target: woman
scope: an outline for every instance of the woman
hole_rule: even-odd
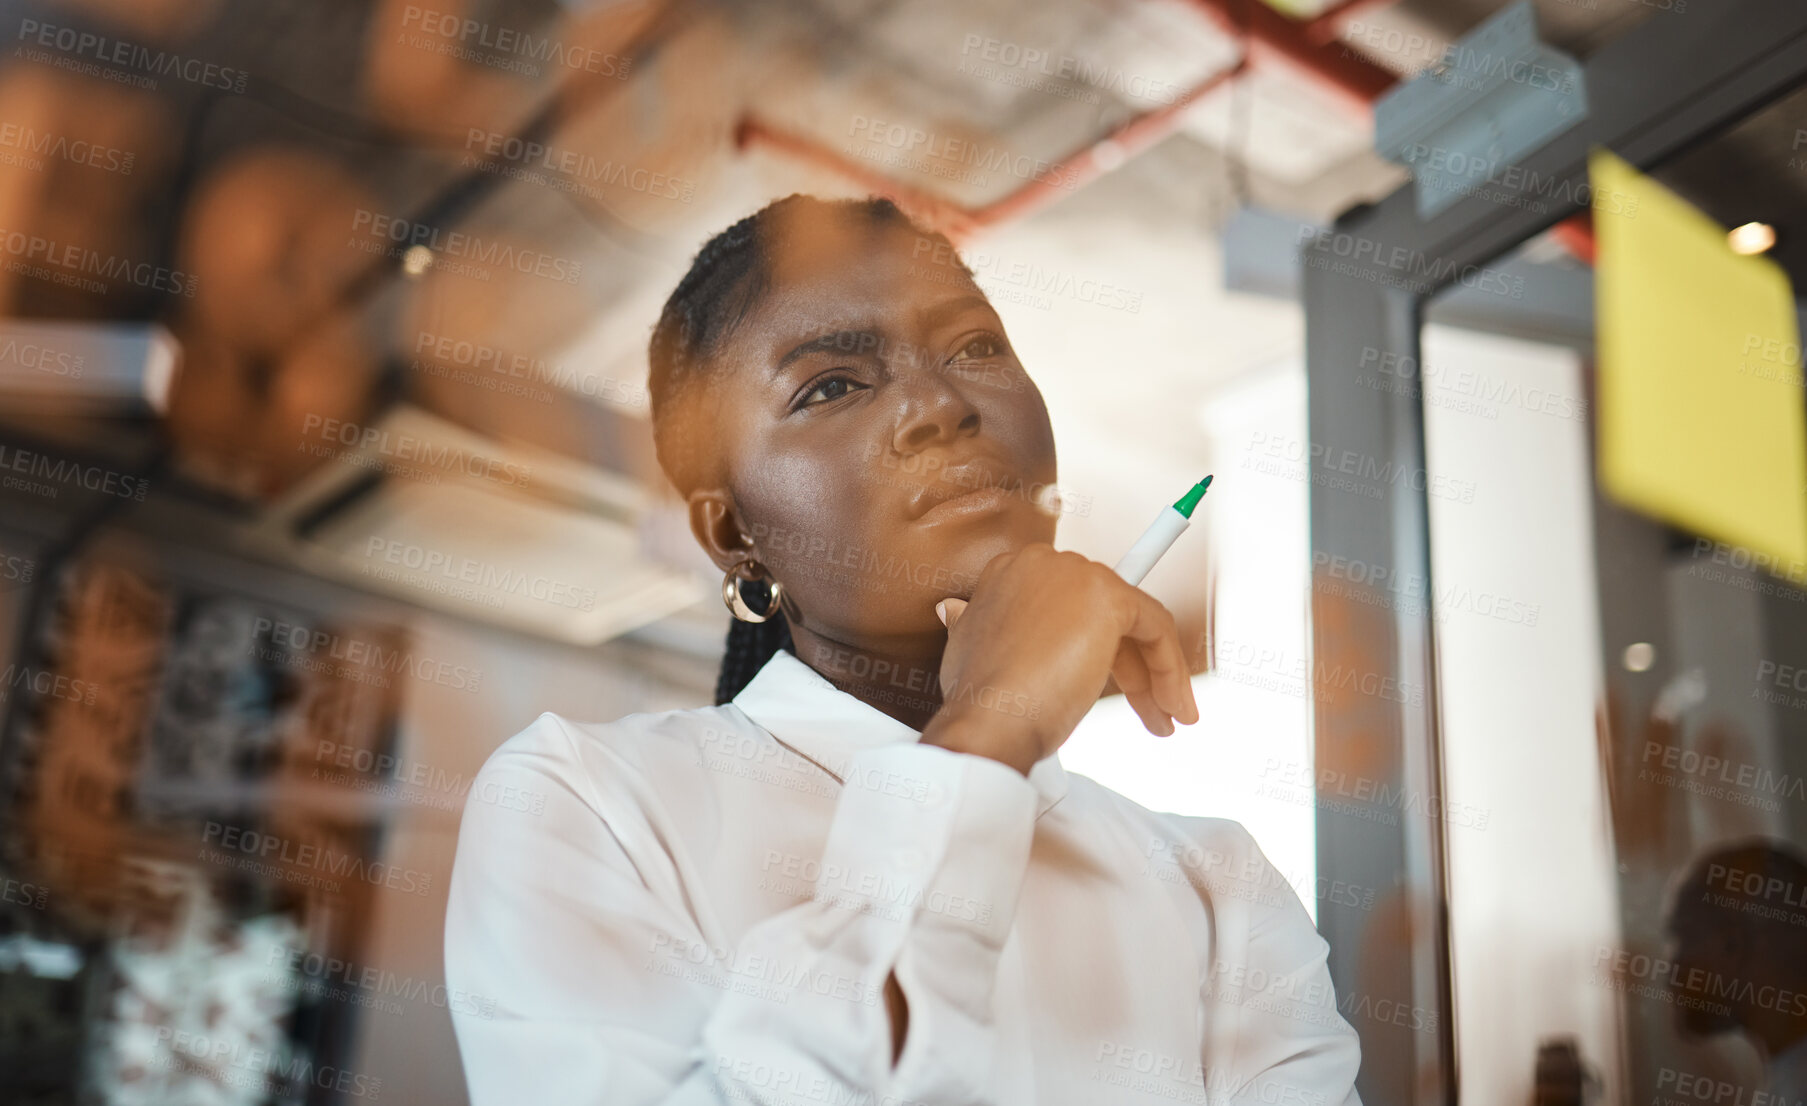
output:
[[[1357,1041],[1336,1010],[1321,940],[1291,889],[1235,822],[1152,813],[1086,778],[1066,776],[1055,753],[1112,677],[1151,732],[1199,720],[1172,615],[1098,562],[1053,549],[1055,453],[1046,407],[1009,347],[997,315],[945,239],[917,228],[886,200],[833,202],[793,195],[728,228],[704,247],[664,308],[649,348],[659,462],[687,502],[693,534],[724,573],[724,598],[734,616],[715,706],[583,725],[546,713],[489,758],[471,793],[544,798],[467,803],[450,893],[446,960],[456,1028],[474,1103],[981,1103],[1256,1102],[1332,1106],[1356,1102]]]

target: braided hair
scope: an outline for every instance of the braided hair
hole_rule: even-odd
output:
[[[664,306],[649,343],[649,385],[656,455],[663,470],[682,494],[721,474],[709,417],[721,391],[705,385],[720,368],[713,355],[770,290],[775,247],[802,233],[831,224],[909,230],[954,252],[945,236],[917,225],[889,199],[827,200],[795,193],[770,204],[715,235],[702,248]],[[715,693],[716,706],[730,701],[780,649],[797,655],[786,617],[775,608],[765,622],[750,623],[731,618]],[[755,611],[767,609],[770,591],[762,581],[754,589],[767,594],[748,601]],[[963,263],[955,262],[970,277]]]

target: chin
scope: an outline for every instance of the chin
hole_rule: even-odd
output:
[[[1036,542],[1051,541],[1052,533],[1042,537],[1030,527],[1019,524],[976,529],[942,560],[950,567],[950,580],[957,581],[957,585],[935,596],[952,595],[969,600],[980,575],[991,561],[1001,555],[1015,552]]]

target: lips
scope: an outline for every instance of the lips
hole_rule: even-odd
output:
[[[1021,482],[1009,476],[1000,477],[994,469],[983,462],[975,459],[939,469],[937,479],[917,490],[911,500],[909,510],[911,519],[919,518],[936,506],[957,498],[988,489],[1008,492],[1021,486]]]

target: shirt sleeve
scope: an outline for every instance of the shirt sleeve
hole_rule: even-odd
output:
[[[1213,819],[1188,819],[1203,830],[1196,835],[1203,867],[1202,887],[1218,901],[1219,942],[1202,984],[1208,1018],[1218,1029],[1207,1036],[1205,1063],[1209,1082],[1230,1104],[1294,1104],[1298,1106],[1362,1106],[1354,1083],[1360,1064],[1360,1038],[1339,1011],[1327,963],[1329,945],[1317,932],[1289,880],[1269,862],[1247,830],[1235,822]]]
[[[451,1009],[474,1106],[522,1102],[631,1106],[862,1101],[992,1103],[991,993],[1027,868],[1036,791],[1020,773],[989,759],[903,742],[852,756],[819,863],[814,897],[753,924],[730,949],[712,945],[701,932],[676,874],[645,858],[649,827],[634,810],[607,808],[570,762],[548,746],[510,742],[478,774],[467,802],[450,889],[446,939],[448,990],[473,999]],[[896,1063],[883,991],[894,971],[908,1006],[908,1031]],[[538,815],[477,799],[483,793],[543,794]]]

